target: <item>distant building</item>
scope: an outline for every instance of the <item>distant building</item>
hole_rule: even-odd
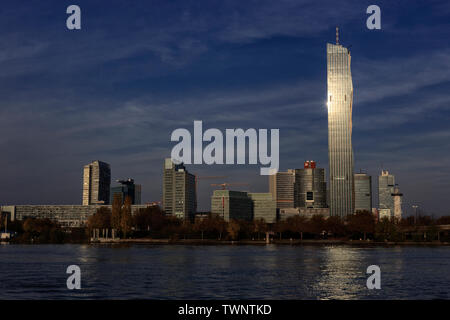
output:
[[[18,220],[24,220],[28,218],[49,219],[60,224],[63,227],[84,227],[89,217],[95,213],[99,207],[106,207],[111,209],[112,205],[87,205],[89,206],[81,205],[13,205],[11,206],[4,206],[0,207],[2,212],[6,212],[11,216],[11,221]],[[152,205],[132,205],[132,215],[139,209],[148,207]]]
[[[211,198],[211,213],[218,216],[222,217],[225,221],[229,221],[233,219],[246,220],[253,220],[252,209],[252,201],[246,192],[226,190],[215,190]]]
[[[401,220],[402,216],[402,199],[403,195],[400,191],[398,187],[394,187],[394,191],[392,195],[394,203],[394,208],[393,217],[398,220]]]
[[[364,173],[357,173],[354,175],[355,195],[355,212],[359,211],[363,211],[372,212],[372,193],[371,180],[371,176]]]
[[[384,217],[388,217],[390,218],[395,217],[401,217],[402,211],[401,207],[402,203],[401,199],[402,195],[399,190],[395,183],[395,177],[387,171],[383,170],[381,174],[378,181],[379,199],[379,215],[381,220]]]
[[[378,216],[379,220],[383,220],[381,219],[386,218],[390,219],[391,217],[391,210],[389,209],[379,209],[378,212]]]
[[[325,169],[321,168],[316,168],[316,161],[305,161],[303,169],[295,169],[294,196],[294,207],[305,208],[327,208],[327,193],[325,175]]]
[[[302,216],[309,219],[315,215],[319,215],[327,219],[330,215],[330,209],[328,208],[286,208],[284,209],[280,209],[279,212],[279,220],[285,220],[291,217],[300,216]]]
[[[116,186],[111,188],[111,197],[110,202],[112,205],[114,197],[118,197],[123,205],[126,197],[130,197],[132,204],[141,204],[141,185],[135,184],[133,179],[128,178],[127,180],[116,180],[121,186]]]
[[[96,160],[89,164],[84,166],[83,173],[83,186],[82,205],[109,204],[110,194],[111,174],[110,165],[104,162]]]
[[[166,215],[173,215],[179,218],[192,221],[194,219],[197,207],[197,202],[195,180],[195,176],[187,171],[183,164],[176,164],[169,158],[165,159],[163,174],[163,209]]]
[[[276,202],[276,208],[294,208],[294,190],[295,174],[295,170],[290,169],[285,172],[280,171],[273,175],[269,175],[269,191]]]
[[[267,223],[275,223],[277,219],[276,209],[276,201],[272,197],[272,193],[247,193],[252,202],[253,220],[263,219]]]

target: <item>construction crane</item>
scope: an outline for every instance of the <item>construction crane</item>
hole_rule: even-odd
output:
[[[226,190],[228,186],[246,186],[250,185],[247,183],[242,183],[238,182],[239,183],[227,183],[215,184],[211,184],[211,186],[218,186],[222,187],[222,190]]]
[[[195,187],[197,197],[198,195],[198,180],[215,179],[221,179],[228,178],[225,176],[199,176],[195,175]]]

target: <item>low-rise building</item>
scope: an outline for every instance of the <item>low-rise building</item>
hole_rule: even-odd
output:
[[[11,206],[2,206],[1,211],[9,214],[11,221],[18,220],[24,220],[28,218],[49,219],[58,223],[63,227],[84,227],[89,217],[90,216],[96,213],[97,209],[104,207],[111,209],[112,205],[13,205]],[[132,205],[132,215],[139,209],[148,207],[148,205]]]
[[[252,202],[246,192],[235,191],[227,190],[215,190],[211,198],[211,213],[217,215],[221,217],[226,221],[230,221],[231,219],[248,220],[252,220]]]

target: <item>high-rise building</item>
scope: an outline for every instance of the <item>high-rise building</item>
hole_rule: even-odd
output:
[[[401,220],[402,216],[402,199],[403,195],[398,187],[394,187],[394,191],[392,195],[393,199],[394,205],[393,217],[397,220]]]
[[[141,204],[141,185],[135,184],[133,179],[128,178],[127,180],[116,180],[121,186],[116,186],[111,188],[111,197],[110,202],[112,205],[114,197],[118,197],[120,198],[122,205],[127,197],[130,197],[131,201],[133,205]]]
[[[294,208],[294,190],[295,174],[295,170],[290,169],[285,172],[280,171],[275,174],[269,176],[269,191],[272,195],[273,199],[276,200],[276,204],[277,208]]]
[[[82,205],[109,204],[110,196],[111,172],[110,165],[104,162],[96,160],[91,163],[84,166],[83,173],[83,186]]]
[[[197,207],[196,189],[195,182],[195,176],[187,171],[183,164],[176,164],[169,158],[165,159],[163,175],[163,208],[166,215],[172,215],[185,220],[192,220],[194,219]]]
[[[391,195],[394,194],[395,183],[395,179],[394,175],[388,173],[388,171],[382,170],[381,174],[378,178],[378,187],[379,205],[380,219],[387,216],[391,217],[394,213],[394,197]]]
[[[252,206],[253,218],[255,220],[263,219],[267,223],[275,223],[277,218],[276,205],[276,201],[272,197],[272,193],[247,193],[252,202]]]
[[[326,199],[327,197],[325,174],[325,169],[316,167],[316,161],[305,161],[303,169],[295,169],[294,196],[295,194],[294,206],[300,208],[323,208],[327,207]]]
[[[252,201],[246,192],[226,190],[215,190],[211,198],[211,213],[218,216],[223,218],[226,221],[230,221],[231,219],[248,220],[253,220],[252,211]]]
[[[337,39],[337,44],[327,44],[327,97],[328,119],[328,134],[330,194],[330,214],[333,216],[345,216],[354,212],[354,186],[353,177],[354,171],[352,141],[352,115],[353,89],[351,71],[351,58],[350,51],[346,48],[339,44]]]
[[[372,196],[371,177],[365,173],[357,173],[354,175],[355,201],[355,212],[359,211],[363,211],[372,212]]]

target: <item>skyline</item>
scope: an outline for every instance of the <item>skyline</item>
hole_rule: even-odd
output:
[[[327,10],[297,2],[283,2],[274,7],[268,1],[257,8],[248,4],[222,3],[215,8],[212,3],[158,4],[158,15],[152,6],[139,1],[133,8],[114,2],[106,9],[97,1],[78,1],[83,13],[83,29],[78,33],[71,33],[63,29],[65,1],[40,4],[35,1],[25,8],[8,0],[3,6],[0,66],[2,70],[0,124],[4,133],[0,141],[2,175],[4,183],[0,188],[0,204],[68,204],[80,202],[82,181],[80,173],[84,165],[94,159],[100,159],[112,165],[112,180],[130,176],[143,186],[143,201],[160,200],[162,175],[160,161],[171,154],[170,132],[177,127],[189,127],[194,120],[203,120],[205,127],[280,128],[280,171],[301,167],[304,160],[316,160],[319,166],[327,168],[326,95],[326,69],[325,44],[334,40],[334,27],[339,24],[342,44],[353,47],[353,82],[355,88],[353,134],[356,173],[361,168],[374,177],[385,168],[394,174],[404,194],[407,216],[412,213],[411,204],[417,204],[428,213],[447,214],[446,197],[450,188],[449,116],[450,52],[447,42],[449,30],[445,14],[450,12],[450,6],[443,1],[430,8],[423,2],[378,3],[382,9],[383,22],[381,31],[370,31],[365,28],[367,2],[350,2],[337,9],[330,3]],[[198,175],[228,175],[227,182],[246,181],[251,192],[268,192],[267,178],[258,175],[259,166],[205,166],[189,165],[187,170]],[[199,185],[199,209],[208,207],[212,189],[207,181]],[[124,17],[116,21],[119,12]],[[241,15],[234,8],[239,7]]]

